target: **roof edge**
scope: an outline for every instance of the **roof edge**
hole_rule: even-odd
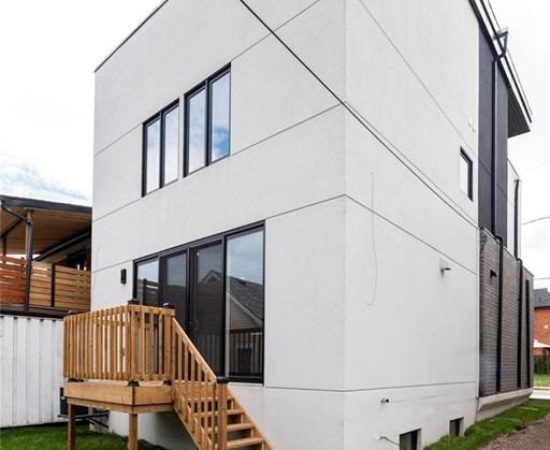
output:
[[[138,30],[144,26],[146,22],[156,14],[169,0],[162,0],[160,4],[154,8],[154,10],[146,16],[146,18],[141,21],[120,43],[106,56],[94,70],[94,73],[97,73],[100,68],[124,45]]]
[[[499,23],[489,0],[469,0],[480,25],[492,45],[493,52],[497,55],[503,55],[500,61],[503,74],[509,88],[509,96],[513,101],[512,108],[520,122],[510,135],[510,137],[530,131],[530,125],[532,122],[532,111],[518,74],[514,64],[510,50],[503,45],[502,41],[497,35],[501,31],[501,27]]]

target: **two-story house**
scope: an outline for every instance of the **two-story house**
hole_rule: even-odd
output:
[[[123,305],[130,298],[149,306],[175,305],[175,319],[215,375],[228,377],[231,391],[242,407],[222,414],[247,414],[261,434],[230,436],[226,448],[275,448],[280,450],[393,449],[418,449],[449,433],[457,434],[478,420],[529,396],[531,383],[531,277],[519,260],[519,179],[507,158],[507,139],[529,131],[530,110],[507,47],[507,34],[500,29],[487,0],[455,1],[302,0],[269,2],[254,0],[166,0],[96,69],[92,305],[95,310]],[[212,399],[204,413],[173,383],[195,370],[177,348],[170,353],[177,370],[162,375],[179,397],[176,412],[139,415],[139,436],[170,448],[215,448],[207,433],[220,428],[201,420],[221,401]],[[111,413],[108,425],[113,432],[137,434],[137,413],[161,410],[130,408],[130,423],[124,414]],[[229,432],[245,433],[248,421],[229,422]],[[69,367],[67,377],[88,379],[105,378],[105,373],[74,377]]]

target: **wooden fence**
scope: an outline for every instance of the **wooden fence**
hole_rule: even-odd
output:
[[[0,304],[23,304],[25,296],[26,266],[24,259],[20,259],[3,256],[0,256]]]
[[[83,270],[40,262],[33,262],[32,267],[29,306],[45,308],[53,307],[64,310],[87,311],[90,307],[90,272]],[[12,305],[19,306],[25,304],[26,260],[8,257],[0,257],[0,302],[4,305]]]

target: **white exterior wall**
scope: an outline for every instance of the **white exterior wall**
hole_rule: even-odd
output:
[[[96,121],[94,187],[92,308],[117,305],[132,297],[132,286],[119,284],[120,269],[126,268],[131,281],[133,259],[264,219],[266,247],[265,373],[263,386],[232,385],[277,448],[340,448],[343,441],[344,333],[344,312],[343,308],[345,239],[344,179],[345,161],[345,114],[334,99],[321,88],[238,2],[171,0],[96,73]],[[178,97],[182,106],[184,93],[230,61],[231,65],[231,156],[187,177],[180,180],[141,199],[141,124],[150,116]],[[261,15],[314,64],[316,68],[342,95],[344,91],[344,4],[338,0],[321,1],[251,2]],[[173,448],[181,448],[183,427],[177,424],[171,432],[160,432],[159,423],[177,423],[173,415],[141,415],[139,425],[140,437]],[[110,425],[116,433],[127,433],[127,417],[111,413]],[[322,432],[312,411],[325,411]],[[291,414],[302,427],[299,433],[287,424]],[[180,107],[180,123],[183,130],[183,111]]]
[[[399,441],[399,434],[421,428],[421,448],[448,433],[450,420],[463,417],[467,428],[475,419],[478,371],[478,268],[477,191],[472,202],[459,187],[459,166],[461,146],[474,162],[474,185],[477,189],[478,57],[478,24],[468,2],[348,0],[346,15],[346,101],[363,116],[378,133],[379,137],[413,168],[412,173],[349,114],[346,119],[346,357],[345,450],[395,448],[391,441]],[[451,269],[441,275],[440,260],[445,260]],[[389,404],[381,405],[382,398],[389,400]],[[436,191],[444,201],[428,188],[426,184]]]
[[[329,86],[403,153],[409,165],[459,212],[451,210],[348,114],[237,1],[171,0],[116,52],[96,74],[96,120],[94,186],[92,308],[117,305],[132,297],[132,285],[120,285],[119,272],[125,267],[131,281],[133,259],[264,219],[266,246],[265,373],[263,385],[231,384],[274,446],[280,450],[391,449],[393,444],[376,438],[382,434],[395,441],[401,433],[422,427],[423,446],[448,432],[448,420],[463,417],[467,426],[475,419],[478,367],[478,249],[477,206],[459,188],[459,158],[461,145],[474,160],[474,177],[477,181],[477,140],[478,26],[468,2],[355,0],[248,2]],[[180,127],[183,131],[183,93],[231,61],[231,156],[183,179],[181,171],[178,181],[141,199],[142,122],[178,97],[180,101]],[[168,446],[182,446],[182,429],[171,414],[140,416],[140,437]],[[125,417],[112,413],[112,430],[125,434],[127,421]],[[440,275],[440,259],[448,261],[452,271]],[[390,404],[381,407],[380,398],[390,398]]]
[[[60,421],[59,415],[59,389],[63,386],[62,367],[62,337],[63,321],[59,319],[40,318],[5,315],[0,315],[0,428],[41,424]]]

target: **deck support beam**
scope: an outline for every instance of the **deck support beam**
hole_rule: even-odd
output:
[[[67,450],[75,450],[75,434],[76,430],[75,423],[75,407],[72,403],[68,403],[68,411],[67,434]]]
[[[129,423],[128,446],[128,450],[138,450],[138,415],[134,413],[129,413]]]

